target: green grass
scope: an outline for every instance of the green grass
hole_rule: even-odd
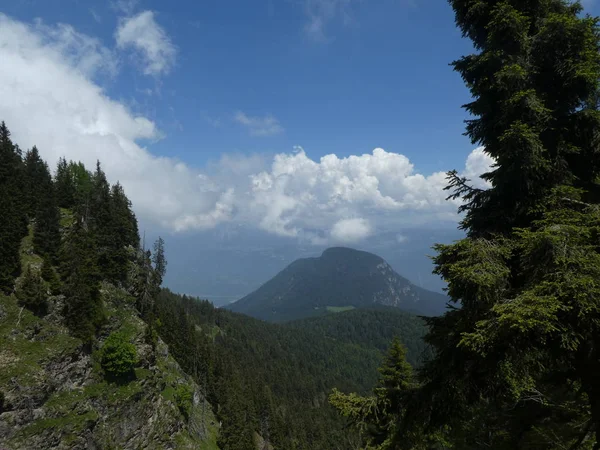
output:
[[[14,376],[20,384],[27,386],[35,383],[37,376],[42,370],[41,364],[50,359],[58,357],[62,354],[71,352],[80,345],[80,341],[68,335],[62,328],[40,319],[24,308],[19,307],[14,296],[5,296],[0,294],[0,303],[6,315],[0,324],[0,373],[0,389],[8,383]],[[34,341],[24,333],[20,332],[35,326],[41,327]]]
[[[62,430],[60,431],[67,434],[75,434],[80,432],[86,428],[90,422],[95,422],[98,418],[98,414],[94,411],[88,411],[80,415],[79,413],[73,412],[60,417],[43,419],[39,419],[34,421],[19,432],[20,437],[34,436],[39,434],[45,430],[53,428]]]
[[[33,226],[29,224],[28,229],[28,234],[22,239],[21,243],[20,252],[22,272],[26,270],[27,266],[31,265],[35,267],[41,267],[43,260],[39,255],[33,253]]]
[[[327,306],[326,309],[329,312],[336,313],[348,311],[355,309],[355,307],[353,306]]]
[[[73,225],[74,221],[74,215],[72,211],[68,209],[62,208],[60,208],[60,212],[61,216],[60,221],[60,227],[64,229],[69,228]]]

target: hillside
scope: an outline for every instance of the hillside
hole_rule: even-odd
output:
[[[8,129],[2,121],[0,125],[0,326],[0,447],[13,450],[48,449],[108,449],[125,448],[217,450],[218,425],[205,394],[194,380],[184,373],[156,332],[152,309],[165,272],[164,243],[159,237],[152,252],[140,245],[137,220],[122,187],[117,183],[111,186],[98,161],[94,172],[88,171],[82,163],[60,159],[54,178],[35,146],[24,154],[11,140]]]
[[[407,359],[410,364],[418,366],[430,355],[422,339],[425,333],[426,328],[422,320],[414,315],[391,307],[378,307],[373,309],[355,309],[332,314],[301,319],[285,323],[284,326],[310,333],[313,336],[346,344],[377,350],[382,354],[387,351],[394,337],[399,337],[407,350]]]
[[[344,422],[328,404],[327,398],[334,386],[349,391],[368,392],[377,382],[379,364],[393,337],[398,336],[407,347],[409,361],[419,365],[426,348],[421,338],[426,329],[418,317],[397,310],[389,311],[357,310],[285,324],[273,324],[215,307],[210,302],[179,295],[163,290],[157,299],[157,313],[162,324],[160,332],[181,365],[207,388],[211,402],[216,406],[218,419],[223,421],[219,443],[226,449],[249,449],[245,444],[255,432],[279,449],[351,449],[354,435],[344,428]]]
[[[371,253],[340,247],[326,249],[320,257],[299,259],[295,261],[255,291],[234,303],[227,306],[230,310],[273,322],[283,322],[327,313],[328,309],[344,307],[367,308],[375,306],[390,306],[422,315],[431,316],[442,314],[447,300],[446,296],[417,287],[394,271],[383,259]]]
[[[12,449],[81,449],[85,448],[216,449],[217,424],[211,409],[197,384],[181,370],[161,339],[149,343],[147,326],[134,308],[135,300],[129,293],[104,282],[100,290],[105,319],[93,343],[87,343],[72,335],[64,325],[64,295],[53,295],[47,290],[43,295],[48,309],[40,316],[19,305],[16,295],[0,295],[0,445]],[[135,360],[133,370],[123,378],[112,378],[102,365],[103,350],[111,337],[120,336],[134,348]],[[22,259],[35,268],[40,266],[42,260],[33,251],[27,236],[22,244]],[[179,393],[188,393],[189,398],[183,399]],[[22,276],[17,282],[17,288],[23,281]]]

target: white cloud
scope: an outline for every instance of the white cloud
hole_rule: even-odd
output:
[[[75,69],[84,75],[90,77],[103,73],[113,76],[117,73],[118,63],[116,55],[110,50],[103,46],[99,40],[78,32],[71,25],[61,24],[52,27],[45,24],[37,18],[32,27],[32,29],[44,47],[60,54],[71,68]],[[8,29],[4,33],[6,45],[14,47],[18,45],[19,35],[10,33]],[[5,22],[10,20],[4,16]]]
[[[485,151],[484,147],[479,147],[472,151],[469,155],[467,159],[463,176],[470,180],[469,184],[477,188],[490,188],[492,184],[487,181],[480,178],[481,175],[491,170],[491,158]]]
[[[134,16],[121,20],[115,34],[118,48],[122,49],[133,48],[141,58],[143,67],[144,74],[157,76],[168,73],[174,64],[177,52],[169,37],[163,28],[156,23],[153,11],[144,11]]]
[[[241,111],[237,111],[234,116],[234,120],[248,129],[250,134],[254,136],[271,136],[282,133],[284,130],[277,119],[271,115],[267,115],[263,117],[249,116]]]
[[[121,181],[133,203],[137,215],[146,222],[179,231],[211,228],[225,222],[248,225],[279,235],[305,239],[313,243],[358,240],[376,232],[401,230],[404,226],[435,221],[457,221],[456,203],[445,201],[446,174],[439,172],[427,175],[418,173],[407,157],[377,148],[371,153],[341,158],[333,154],[312,161],[301,148],[274,157],[229,155],[199,171],[171,158],[153,156],[142,146],[142,142],[160,138],[161,134],[152,121],[134,114],[123,104],[108,97],[96,80],[115,65],[113,55],[95,40],[65,25],[49,26],[38,23],[26,25],[0,14],[0,47],[2,51],[0,70],[0,120],[5,120],[16,142],[24,149],[36,145],[52,167],[60,156],[83,161],[90,169],[99,158],[111,182]],[[488,170],[491,159],[480,149],[475,149],[468,158],[462,173],[471,177]]]
[[[336,241],[347,243],[353,243],[364,239],[371,234],[371,226],[367,220],[360,218],[353,218],[351,219],[341,219],[334,224],[331,230],[331,237]]]
[[[82,161],[91,169],[97,159],[101,160],[109,178],[114,182],[120,180],[134,204],[136,212],[141,218],[177,230],[193,216],[193,225],[197,228],[212,226],[226,217],[228,198],[220,192],[211,192],[202,178],[185,165],[170,158],[154,157],[137,141],[161,137],[154,123],[146,118],[132,114],[124,105],[109,98],[91,79],[109,63],[107,53],[100,45],[90,45],[94,40],[78,33],[64,25],[53,27],[23,24],[0,14],[0,48],[3,54],[0,69],[0,119],[5,120],[16,142],[24,149],[36,144],[52,168],[60,156]]]

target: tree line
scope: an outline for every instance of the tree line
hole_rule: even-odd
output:
[[[93,171],[88,170],[83,163],[59,159],[54,175],[35,146],[24,153],[12,139],[7,126],[3,121],[0,126],[0,233],[0,291],[9,294],[14,291],[20,302],[38,314],[45,314],[47,294],[65,295],[63,317],[72,334],[87,342],[91,340],[104,320],[103,306],[100,296],[100,283],[106,282],[125,288],[136,297],[139,309],[149,311],[165,272],[164,243],[161,238],[155,243],[154,254],[141,247],[137,221],[130,202],[119,182],[110,185],[99,161]],[[22,240],[30,233],[34,254],[42,258],[41,266],[27,261],[21,253]],[[15,287],[15,280],[21,276],[20,283]]]

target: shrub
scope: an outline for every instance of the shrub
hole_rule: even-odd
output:
[[[30,310],[37,315],[44,315],[47,311],[47,295],[44,283],[37,272],[32,269],[29,264],[15,292],[16,297],[20,306],[23,306]]]
[[[106,340],[101,351],[101,365],[107,374],[116,377],[123,377],[132,374],[134,368],[137,363],[137,351],[135,346],[129,342],[124,334],[119,332],[113,332]]]
[[[181,384],[177,386],[174,397],[177,405],[179,409],[186,419],[188,419],[191,411],[192,405],[193,392],[191,388],[186,384]]]

